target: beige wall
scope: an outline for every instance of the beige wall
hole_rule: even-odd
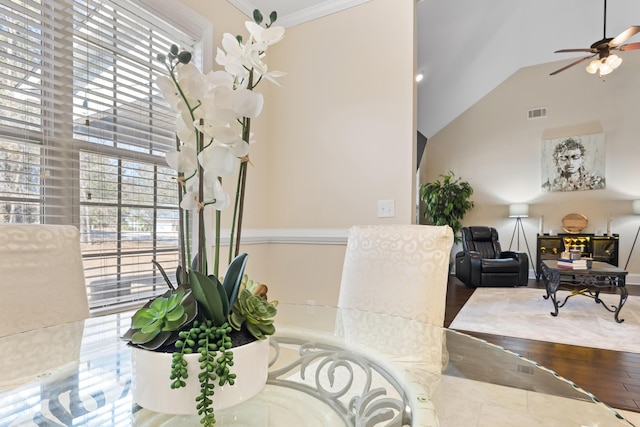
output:
[[[415,135],[414,66],[414,0],[372,0],[363,4],[288,29],[283,41],[269,49],[267,59],[270,69],[286,71],[288,75],[281,79],[282,88],[264,82],[259,89],[265,94],[265,112],[251,125],[258,143],[252,147],[251,158],[255,166],[249,170],[249,187],[246,205],[245,228],[261,228],[297,230],[346,229],[354,224],[414,222]],[[345,242],[330,244],[266,243],[243,246],[250,255],[248,271],[252,278],[270,285],[270,297],[283,301],[304,302],[312,300],[320,304],[336,304]],[[212,21],[214,28],[214,45],[218,47],[221,32],[246,33],[241,23],[247,19],[225,1],[181,0]],[[395,218],[377,218],[377,200],[394,199]]]
[[[544,216],[544,231],[560,229],[563,215],[575,212],[583,214],[589,219],[589,227],[584,231],[606,230],[608,217],[613,219],[613,233],[620,233],[619,265],[624,266],[640,222],[640,218],[631,215],[631,200],[640,198],[640,169],[637,162],[640,157],[640,120],[636,117],[640,78],[640,55],[625,51],[623,65],[603,80],[585,72],[583,66],[578,66],[552,77],[548,74],[570,60],[521,69],[428,141],[425,157],[422,162],[420,182],[428,182],[450,169],[473,185],[475,207],[463,220],[464,225],[490,225],[498,228],[503,246],[508,245],[514,230],[514,220],[507,218],[508,203],[530,203],[530,217],[523,220],[528,242],[534,257],[540,216]],[[606,136],[606,189],[568,192],[541,192],[541,147],[543,135],[562,132],[562,128],[574,128],[568,130],[601,126]],[[631,282],[640,283],[640,248],[635,248],[629,267]],[[527,109],[547,106],[549,113],[548,118],[527,120]],[[521,251],[525,243],[521,240]]]
[[[268,101],[271,105],[270,135],[274,144],[269,149],[271,178],[269,217],[271,227],[347,227],[353,224],[382,222],[377,217],[377,201],[381,199],[395,199],[396,217],[387,221],[410,223],[412,219],[412,150],[415,133],[413,114],[413,17],[414,3],[410,0],[374,0],[363,4],[289,29],[285,39],[273,52],[273,63],[290,74],[283,80],[283,88],[272,92]]]

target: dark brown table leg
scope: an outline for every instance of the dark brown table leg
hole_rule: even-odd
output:
[[[619,304],[615,312],[614,319],[615,317],[616,322],[621,323],[625,320],[623,319],[619,319],[619,314],[626,301],[628,297],[628,291],[626,287],[626,282],[625,277],[617,277],[618,282],[616,287],[620,290],[620,299]]]
[[[542,298],[548,299],[550,298],[553,304],[554,308],[554,312],[549,313],[553,316],[557,316],[559,311],[558,308],[558,302],[556,297],[556,293],[559,287],[560,281],[560,275],[559,271],[547,268],[547,267],[543,262],[542,267],[542,277],[545,284],[546,294]]]

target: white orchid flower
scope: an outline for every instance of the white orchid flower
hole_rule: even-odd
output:
[[[184,145],[177,151],[170,151],[165,154],[165,160],[170,167],[180,173],[184,173],[187,175],[191,175],[198,168],[196,149],[191,145]]]
[[[264,102],[263,95],[244,88],[241,88],[233,91],[232,104],[233,110],[237,112],[239,117],[255,118],[259,116],[262,110]]]
[[[196,127],[202,132],[211,138],[215,139],[218,142],[227,145],[233,143],[237,137],[237,133],[232,129],[228,126],[216,126],[206,121],[202,124],[195,124]]]
[[[208,92],[202,99],[202,117],[206,123],[207,122],[214,126],[226,126],[230,123],[236,120],[237,116],[236,112],[232,109],[232,95],[233,91],[230,88],[219,86]]]
[[[249,143],[243,140],[239,134],[233,142],[228,144],[228,146],[232,151],[234,155],[238,158],[242,158],[249,155]]]
[[[204,174],[204,181],[205,195],[209,201],[214,201],[213,203],[209,202],[206,204],[205,209],[211,207],[217,210],[224,210],[230,205],[230,197],[224,190],[217,177],[214,173],[207,171]]]
[[[178,90],[173,81],[170,77],[164,75],[156,77],[155,81],[156,85],[160,91],[164,98],[168,103],[173,111],[178,111],[177,105],[180,100]]]
[[[202,208],[213,208],[219,210],[223,210],[230,205],[230,197],[224,190],[217,177],[213,173],[205,172],[203,184],[204,194],[204,201],[198,200],[198,191],[199,181],[196,177],[189,186],[189,190],[184,195],[180,207],[185,210],[191,210],[196,211]]]
[[[233,76],[228,73],[224,71],[219,70],[217,71],[211,71],[205,75],[205,81],[207,85],[211,88],[225,87],[229,89],[233,89]]]
[[[275,79],[277,78],[285,76],[287,73],[279,71],[274,71],[270,72],[265,72],[265,73],[261,75],[263,77],[280,87],[283,86]]]
[[[267,46],[277,43],[284,38],[285,28],[281,26],[272,26],[268,28],[265,28],[252,21],[246,21],[245,26],[253,38],[256,42],[265,44]]]
[[[198,154],[198,161],[206,173],[211,173],[218,177],[228,176],[232,174],[236,166],[239,162],[239,159],[234,155],[233,150],[226,146],[222,145],[211,145]]]
[[[185,64],[180,63],[176,66],[177,74],[177,79],[179,86],[193,109],[196,106],[200,98],[205,91],[205,81],[204,77],[197,67],[191,63]]]
[[[224,50],[217,48],[216,62],[220,65],[225,67],[225,71],[234,76],[242,79],[248,76],[248,72],[244,65],[248,62],[245,57],[247,55],[245,46],[238,42],[238,40],[228,32],[223,35],[222,45]],[[253,53],[249,52],[249,56]]]
[[[182,122],[188,126],[193,127],[192,124],[194,120],[194,116],[192,114],[188,105],[181,99],[177,105],[177,110],[180,116],[177,120],[176,126],[178,129],[178,122],[182,121]]]
[[[180,207],[185,210],[197,210],[199,205],[198,196],[198,191],[194,192],[186,192],[183,196],[182,200],[180,204]]]
[[[190,144],[195,146],[196,142],[196,135],[192,119],[191,121],[189,117],[189,122],[185,122],[183,115],[179,115],[176,119],[176,133],[180,141],[184,144]]]

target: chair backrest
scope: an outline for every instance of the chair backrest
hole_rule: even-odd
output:
[[[84,319],[89,316],[88,304],[80,246],[79,232],[76,227],[64,225],[14,224],[0,224],[0,337],[38,328]]]
[[[338,306],[346,308],[354,308],[402,316],[441,326],[444,322],[444,317],[451,247],[453,243],[453,231],[447,226],[409,225],[373,225],[371,226],[355,226],[350,229],[344,262]]]
[[[479,252],[482,258],[498,258],[501,252],[501,247],[499,241],[498,233],[496,229],[492,227],[480,226],[462,227],[462,244],[464,252],[475,251]]]

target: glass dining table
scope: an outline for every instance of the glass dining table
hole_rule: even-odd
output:
[[[311,305],[279,304],[276,320],[276,334],[270,338],[271,359],[267,383],[259,394],[241,404],[216,412],[217,426],[363,426],[444,426],[483,425],[629,426],[633,424],[588,392],[535,362],[482,340],[451,330],[400,317],[351,309]],[[119,338],[129,328],[131,311],[92,317],[86,320],[0,337],[0,426],[200,426],[198,415],[174,415],[152,412],[140,407],[132,399],[131,348]]]

